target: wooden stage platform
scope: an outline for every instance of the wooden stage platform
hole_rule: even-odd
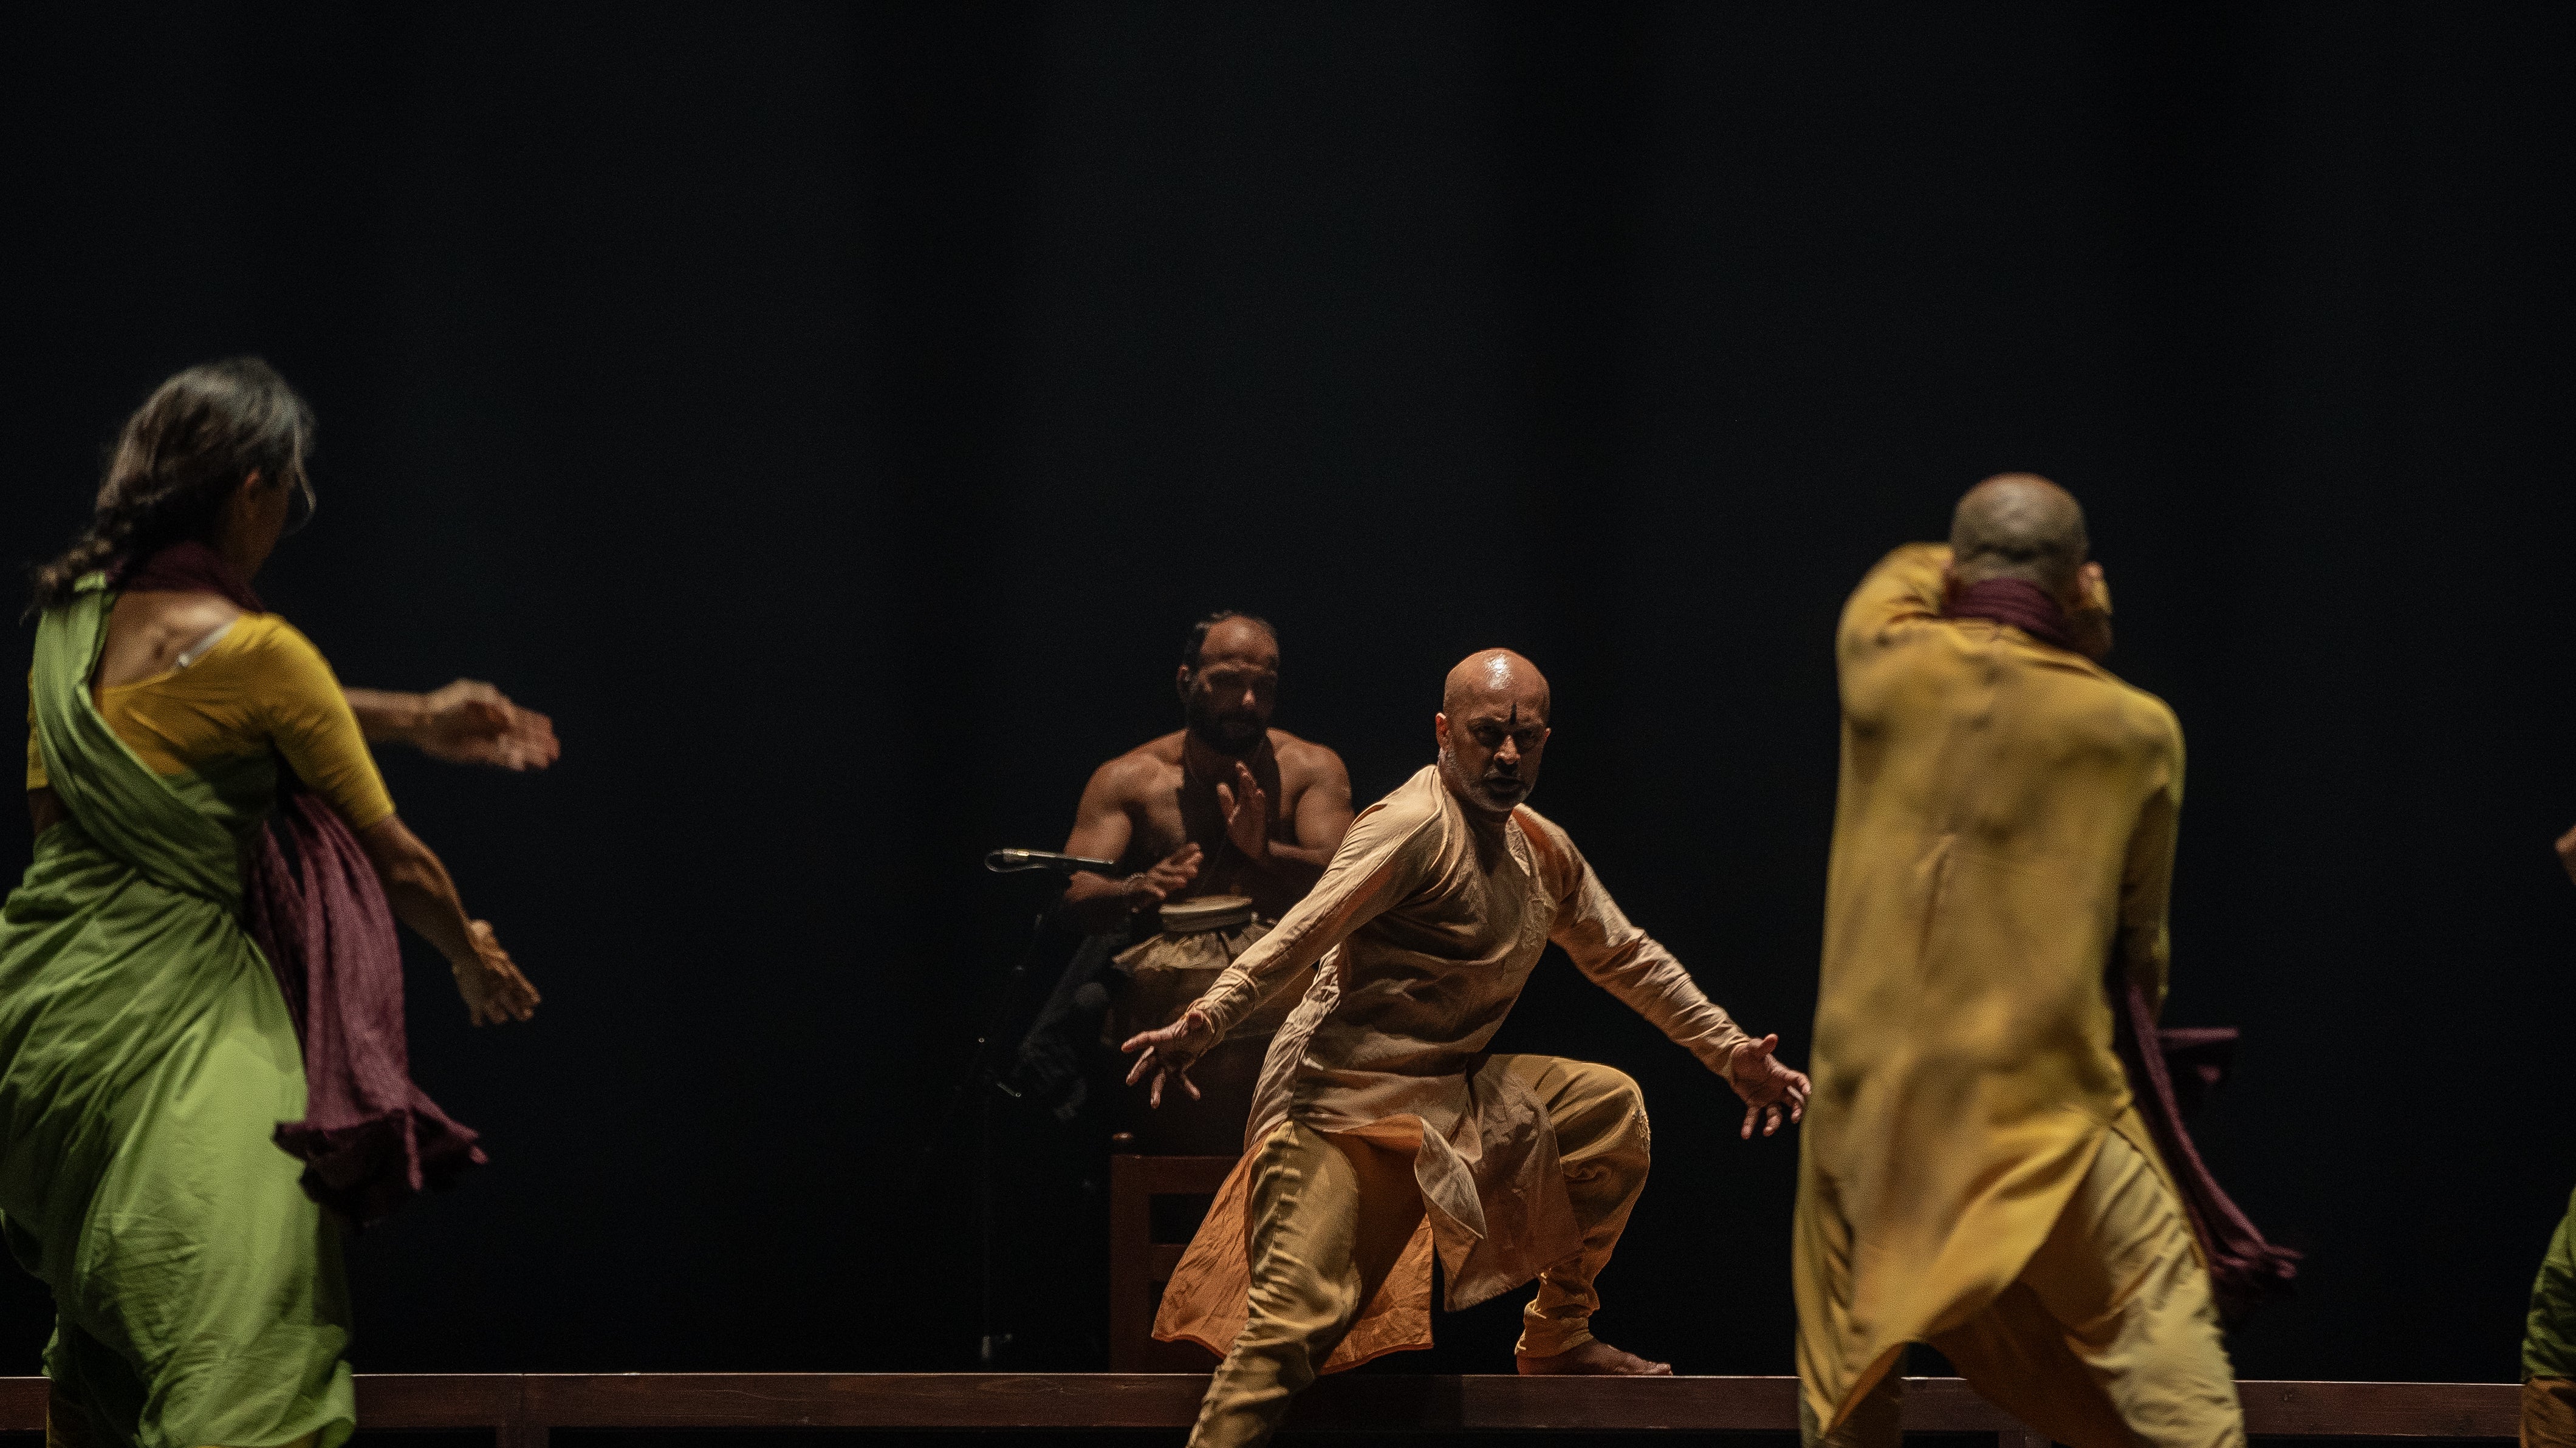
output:
[[[495,1433],[497,1448],[547,1448],[552,1429],[699,1430],[1186,1430],[1207,1380],[1199,1374],[950,1374],[615,1374],[361,1375],[357,1380],[361,1423],[366,1430],[477,1430]],[[1590,1434],[1796,1432],[1795,1379],[1782,1377],[1554,1378],[1364,1374],[1328,1378],[1301,1399],[1288,1429],[1451,1434],[1558,1431]],[[2249,1431],[2255,1437],[2507,1440],[2517,1437],[2519,1388],[2513,1384],[2246,1381],[2239,1385]],[[1909,1379],[1904,1420],[1910,1432],[1995,1435],[1998,1448],[2045,1448],[2045,1443],[1951,1378]],[[47,1387],[42,1378],[0,1378],[0,1432],[41,1431]]]

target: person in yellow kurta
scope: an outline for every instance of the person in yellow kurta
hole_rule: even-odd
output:
[[[1977,1390],[2036,1429],[2077,1448],[2242,1444],[2241,1416],[2204,1265],[2174,1188],[2135,1108],[2114,1045],[2105,969],[2116,963],[2160,1007],[2168,974],[2167,903],[2184,762],[2180,727],[2167,705],[2107,672],[2108,597],[2075,500],[2043,478],[2012,474],[1982,482],[1959,503],[1950,544],[1900,547],[1870,572],[1843,611],[1837,646],[1844,724],[1814,1051],[1815,1093],[1803,1138],[1793,1252],[1805,1442],[1896,1448],[1903,1348],[1913,1341],[1937,1346]]]
[[[1205,1448],[1261,1443],[1316,1374],[1428,1342],[1433,1254],[1438,1254],[1452,1310],[1539,1279],[1516,1354],[1522,1373],[1666,1374],[1671,1370],[1594,1339],[1595,1284],[1645,1183],[1648,1128],[1636,1083],[1611,1068],[1541,1056],[1489,1055],[1486,1048],[1551,939],[1586,973],[1728,1081],[1749,1105],[1742,1134],[1771,1133],[1803,1111],[1807,1078],[1774,1060],[1777,1036],[1754,1040],[1704,996],[1675,958],[1626,919],[1563,831],[1525,806],[1548,734],[1548,686],[1527,659],[1498,649],[1471,657],[1452,672],[1435,725],[1440,758],[1355,820],[1316,887],[1170,1026],[1128,1040],[1156,1103],[1208,1047],[1282,985],[1316,965],[1311,986],[1272,1042],[1252,1109],[1247,1148],[1167,1286],[1156,1336],[1196,1340],[1223,1354],[1190,1442]]]

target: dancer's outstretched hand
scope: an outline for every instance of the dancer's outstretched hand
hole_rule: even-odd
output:
[[[1170,1025],[1133,1036],[1122,1045],[1122,1052],[1142,1052],[1125,1080],[1130,1087],[1152,1074],[1148,1107],[1159,1108],[1167,1078],[1175,1081],[1196,1101],[1203,1094],[1187,1075],[1188,1070],[1215,1042],[1215,1032],[1202,1010],[1194,1004]]]
[[[2557,840],[2555,847],[2564,867],[2572,880],[2576,880],[2576,828],[2572,828]]]
[[[517,705],[491,684],[472,680],[459,680],[422,696],[423,717],[414,741],[425,754],[445,762],[487,765],[514,771],[542,770],[559,758],[560,748],[549,716]]]
[[[1778,1062],[1774,1055],[1779,1039],[1775,1034],[1737,1046],[1728,1064],[1727,1081],[1749,1107],[1739,1135],[1750,1140],[1758,1120],[1765,1136],[1773,1135],[1786,1120],[1793,1123],[1801,1119],[1812,1084],[1807,1076]]]
[[[468,1010],[471,1023],[476,1026],[528,1020],[542,997],[498,942],[490,923],[478,919],[469,923],[470,939],[474,954],[473,961],[450,966]]]

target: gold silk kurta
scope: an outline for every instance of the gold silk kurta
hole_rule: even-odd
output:
[[[1895,551],[1868,575],[1843,611],[1837,645],[1844,723],[1819,999],[1793,1246],[1800,1373],[1816,1420],[1833,1426],[1906,1344],[1958,1327],[1988,1307],[2034,1256],[2113,1129],[2155,1163],[2114,1050],[2104,969],[2115,958],[2160,1006],[2167,972],[2167,904],[2184,762],[2180,727],[2168,706],[2089,661],[1990,620],[1941,618],[1947,548],[1915,544]]]
[[[1220,1034],[1308,965],[1321,965],[1303,999],[1274,1038],[1251,1115],[1246,1157],[1226,1183],[1167,1287],[1155,1334],[1227,1350],[1245,1319],[1248,1284],[1245,1208],[1251,1149],[1291,1117],[1323,1134],[1349,1134],[1412,1152],[1426,1219],[1393,1273],[1325,1365],[1326,1371],[1405,1347],[1429,1346],[1430,1253],[1438,1250],[1454,1310],[1518,1286],[1582,1246],[1548,1116],[1525,1087],[1483,1055],[1547,943],[1557,942],[1584,972],[1721,1075],[1745,1033],[1697,988],[1676,958],[1626,919],[1563,831],[1526,806],[1494,825],[1471,820],[1431,766],[1358,816],[1315,889],[1215,983],[1201,1001]]]

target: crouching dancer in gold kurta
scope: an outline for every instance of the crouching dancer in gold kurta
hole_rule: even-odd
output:
[[[1537,1056],[1490,1056],[1484,1051],[1550,939],[1583,971],[1728,1080],[1748,1104],[1742,1134],[1771,1133],[1803,1112],[1807,1078],[1775,1061],[1776,1036],[1753,1040],[1704,996],[1673,956],[1627,921],[1562,830],[1524,806],[1548,736],[1548,685],[1525,658],[1500,649],[1473,656],[1451,673],[1435,725],[1439,761],[1357,818],[1315,888],[1172,1025],[1128,1040],[1157,1103],[1197,1057],[1282,983],[1320,963],[1307,994],[1274,1039],[1254,1102],[1245,1157],[1225,1184],[1167,1288],[1156,1336],[1193,1339],[1223,1353],[1191,1441],[1205,1448],[1260,1443],[1315,1375],[1391,1351],[1428,1346],[1432,1254],[1438,1252],[1454,1310],[1539,1279],[1516,1355],[1522,1373],[1658,1374],[1670,1371],[1593,1338],[1594,1285],[1642,1188],[1648,1165],[1648,1127],[1635,1082],[1607,1067]]]
[[[2169,708],[2096,664],[2109,645],[2108,598],[2074,499],[2038,477],[2011,475],[1982,482],[1958,506],[1950,545],[1899,548],[1870,573],[1843,612],[1837,647],[1845,725],[1814,1054],[1816,1098],[1803,1138],[1794,1255],[1805,1441],[1896,1448],[1902,1349],[1913,1340],[1937,1346],[1977,1390],[2055,1440],[2081,1448],[2243,1444],[2235,1386],[2191,1225],[2135,1108],[2115,1049],[2104,967],[2116,963],[2160,1006],[2167,973],[2167,902],[2183,765],[2180,729]]]

